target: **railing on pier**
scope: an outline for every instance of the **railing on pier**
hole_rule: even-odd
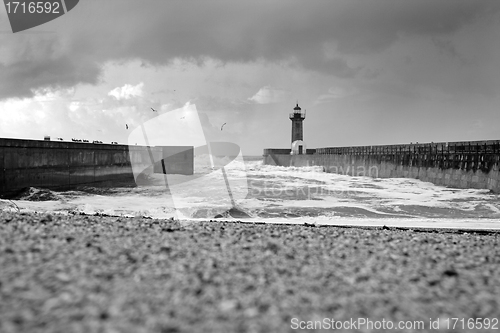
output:
[[[374,158],[402,165],[424,167],[430,167],[449,168],[469,170],[481,170],[485,172],[489,172],[493,166],[500,164],[500,141],[470,141],[466,142],[449,142],[417,144],[389,145],[346,147],[336,147],[316,148],[316,155],[349,155],[370,156]]]
[[[339,147],[334,147],[316,148],[316,154],[327,155],[331,155],[335,154],[340,155],[380,155],[403,154],[475,154],[500,154],[500,141],[495,141],[491,140],[488,141],[447,142],[416,144],[385,145],[367,146]]]

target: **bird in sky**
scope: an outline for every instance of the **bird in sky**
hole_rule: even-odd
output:
[[[157,110],[155,110],[155,109],[151,107],[151,108],[153,112],[157,112]]]
[[[126,129],[128,129],[128,124],[126,124]]]
[[[226,123],[224,123],[221,127],[221,132],[223,129],[224,125],[226,125]]]

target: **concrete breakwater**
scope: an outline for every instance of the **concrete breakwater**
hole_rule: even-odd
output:
[[[290,149],[264,149],[264,164],[286,166],[323,166],[326,172],[337,173],[355,176],[365,176],[385,178],[414,178],[440,185],[461,188],[485,188],[500,194],[500,141],[469,141],[465,142],[449,142],[418,144],[368,146],[348,147],[331,147],[312,149],[303,155],[290,155]]]
[[[76,186],[106,181],[129,180],[134,181],[132,166],[147,169],[152,173],[151,158],[157,161],[161,159],[162,147],[133,146],[113,144],[101,144],[66,142],[33,140],[5,139],[1,138],[0,143],[0,197],[8,197],[28,186],[50,188],[71,188]]]

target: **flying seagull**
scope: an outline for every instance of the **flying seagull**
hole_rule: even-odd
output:
[[[221,132],[223,129],[224,125],[226,125],[226,123],[224,123],[221,127]]]
[[[155,110],[155,109],[151,107],[152,111],[157,112],[157,110]]]

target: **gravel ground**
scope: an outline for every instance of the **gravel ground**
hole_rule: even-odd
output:
[[[25,214],[1,212],[0,217],[0,332],[290,332],[298,325],[307,326],[307,321],[346,320],[365,318],[376,325],[376,321],[423,321],[426,328],[397,330],[393,332],[430,332],[429,321],[440,319],[441,326],[451,317],[462,319],[500,317],[500,233],[407,230],[384,228],[349,228],[215,222],[192,223],[134,218]],[[359,326],[337,331],[353,332],[385,331]],[[454,332],[469,332],[459,323]]]

